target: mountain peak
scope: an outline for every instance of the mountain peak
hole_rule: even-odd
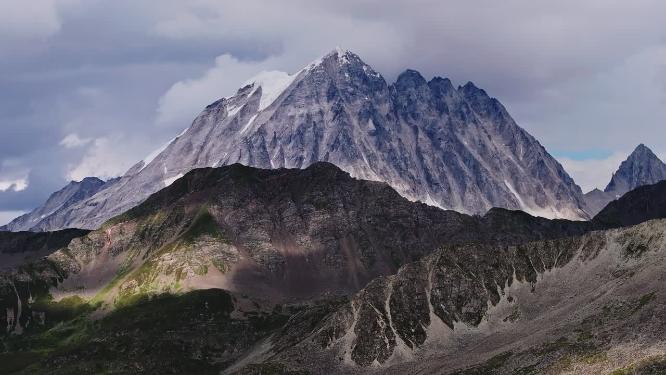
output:
[[[644,158],[657,159],[658,161],[658,157],[653,153],[651,149],[646,146],[642,143],[641,142],[634,150],[630,155],[628,159],[640,159]]]
[[[326,54],[322,57],[314,61],[311,65],[318,65],[326,61],[337,60],[339,64],[344,64],[349,63],[353,61],[357,61],[364,64],[358,55],[349,50],[342,48],[338,46]]]
[[[411,86],[422,86],[427,84],[426,80],[418,71],[411,69],[407,69],[399,75],[397,79],[396,84],[400,86],[404,86],[408,84]]]
[[[618,197],[629,191],[644,185],[653,184],[666,179],[666,166],[648,147],[641,143],[635,149],[621,165],[615,173],[604,191],[613,193]]]
[[[344,49],[339,46],[336,46],[330,53],[329,51],[329,55],[336,54],[339,56],[342,56],[348,54],[346,53],[351,53],[351,51]]]
[[[313,71],[322,68],[326,70],[333,68],[334,70],[341,68],[363,69],[364,72],[379,76],[372,68],[361,59],[358,55],[351,51],[340,47],[337,47],[319,58],[313,61],[305,67],[302,71]]]
[[[459,86],[458,90],[466,97],[477,96],[488,96],[485,90],[482,89],[476,86],[473,82],[469,81],[463,86]]]
[[[2,228],[12,231],[43,230],[38,226],[45,222],[49,222],[50,216],[73,205],[84,200],[116,182],[118,179],[112,179],[106,182],[96,177],[86,177],[79,181],[71,181],[61,189],[51,194],[45,203],[26,214],[19,216]]]

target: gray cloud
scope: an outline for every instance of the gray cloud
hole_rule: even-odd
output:
[[[522,126],[536,136],[548,149],[557,153],[586,188],[606,183],[602,173],[592,181],[585,171],[608,163],[574,160],[566,155],[592,149],[606,151],[608,155],[628,154],[637,143],[644,142],[658,153],[666,153],[666,145],[654,143],[666,137],[666,3],[658,1],[561,1],[557,2],[416,0],[412,1],[349,0],[329,1],[262,1],[222,2],[213,0],[175,1],[38,0],[28,7],[18,0],[1,1],[0,7],[0,162],[11,161],[12,169],[0,169],[0,181],[9,180],[20,171],[29,177],[27,189],[0,191],[0,211],[28,210],[70,179],[90,173],[108,177],[119,173],[186,127],[199,109],[214,99],[232,94],[239,84],[258,71],[278,69],[293,72],[337,45],[353,50],[390,80],[406,68],[418,69],[426,76],[442,75],[462,84],[470,79],[501,100]],[[68,147],[60,141],[73,134],[77,137],[76,147]]]

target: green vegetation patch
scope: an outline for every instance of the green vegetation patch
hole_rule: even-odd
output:
[[[40,361],[22,373],[47,373],[62,374],[85,373],[152,373],[217,374],[236,360],[242,353],[283,326],[290,316],[280,311],[257,311],[244,318],[236,319],[230,315],[235,310],[234,299],[228,292],[216,289],[194,291],[180,295],[164,295],[140,298],[111,312],[100,320],[90,321],[77,327],[73,326],[66,336],[68,341],[53,342],[54,348]]]
[[[98,305],[89,303],[78,295],[63,298],[59,301],[53,301],[53,297],[49,295],[48,297],[36,300],[30,307],[34,312],[43,312],[47,320],[58,322],[72,319],[78,316],[86,314],[96,309]]]
[[[179,238],[186,243],[191,244],[195,242],[198,237],[207,236],[220,240],[225,240],[224,235],[215,219],[210,213],[204,205],[199,210],[189,226]]]
[[[649,357],[643,360],[636,364],[626,367],[617,369],[611,372],[609,375],[657,375],[666,373],[666,356],[655,356],[653,357]]]

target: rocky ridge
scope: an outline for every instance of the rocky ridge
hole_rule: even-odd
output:
[[[20,216],[13,220],[5,226],[0,227],[0,231],[38,231],[48,228],[64,229],[65,227],[53,221],[61,212],[65,212],[78,203],[113,185],[118,179],[113,179],[106,181],[93,177],[87,177],[80,181],[72,181],[62,189],[52,194],[43,205],[36,208],[30,212]]]

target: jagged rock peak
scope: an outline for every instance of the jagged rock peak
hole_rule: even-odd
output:
[[[485,91],[485,90],[482,89],[476,86],[473,82],[469,81],[464,85],[458,87],[458,90],[465,95],[474,95],[478,94],[487,95]]]
[[[427,82],[418,71],[406,70],[392,86],[353,52],[337,48],[295,73],[263,72],[253,78],[234,96],[207,107],[184,133],[131,169],[114,188],[105,190],[62,213],[51,223],[94,229],[107,219],[139,204],[151,194],[169,185],[192,169],[240,163],[259,168],[304,168],[318,161],[331,162],[356,178],[386,182],[405,197],[442,208],[468,213],[483,214],[493,207],[520,209],[539,216],[578,219],[586,219],[582,193],[563,169],[534,138],[516,124],[501,103],[471,83],[454,90],[450,80],[437,77]],[[45,223],[44,228],[53,229],[63,227]]]
[[[590,216],[593,216],[600,212],[608,203],[621,197],[625,194],[641,186],[654,184],[658,182],[666,179],[666,166],[648,147],[641,143],[634,150],[625,161],[622,162],[618,169],[613,175],[610,181],[603,192],[597,189],[588,192],[585,196],[587,211]]]
[[[642,143],[640,143],[629,156],[627,160],[630,161],[638,161],[653,160],[657,160],[661,161],[653,152],[653,151]]]
[[[637,187],[649,184],[653,184],[662,180],[666,179],[666,166],[648,147],[641,143],[635,149],[626,160],[622,162],[618,170],[614,173],[612,178],[604,191],[614,193],[619,196]]]
[[[401,73],[398,77],[396,83],[398,85],[412,84],[417,85],[424,85],[427,83],[424,77],[417,71],[412,69],[408,69]]]
[[[446,94],[454,92],[455,88],[452,83],[450,79],[437,76],[428,82],[429,87],[436,93]]]
[[[317,67],[317,66],[326,65],[334,63],[339,66],[351,65],[355,65],[368,66],[357,54],[349,50],[338,47],[335,48],[321,57],[315,60],[306,66],[303,70],[311,70]]]

